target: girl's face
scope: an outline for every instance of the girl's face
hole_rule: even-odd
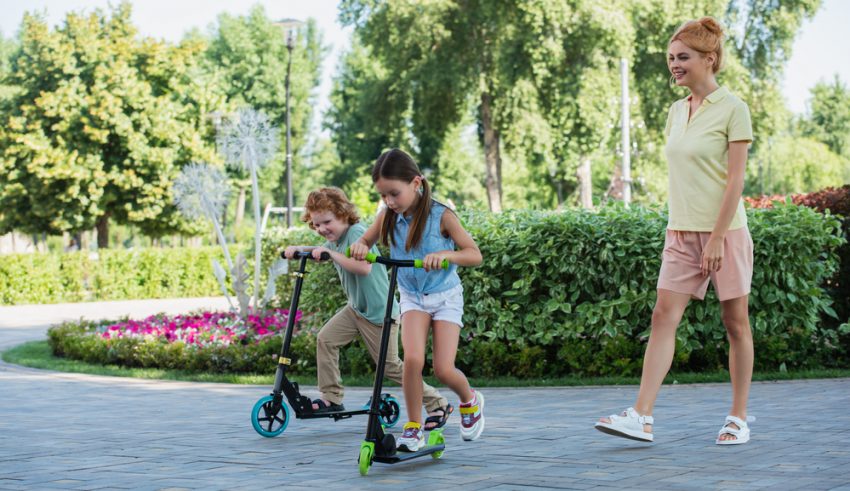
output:
[[[348,222],[340,220],[332,211],[325,211],[323,212],[311,213],[311,222],[316,232],[330,242],[338,241],[347,230],[349,226]]]
[[[417,176],[409,183],[402,180],[391,179],[381,177],[375,183],[376,189],[389,209],[403,216],[408,212],[417,201],[419,197],[418,190],[422,184],[421,178]]]
[[[668,67],[675,80],[677,86],[693,87],[702,83],[713,75],[712,65],[716,57],[714,53],[703,54],[690,48],[680,40],[676,40],[671,43],[668,48]]]

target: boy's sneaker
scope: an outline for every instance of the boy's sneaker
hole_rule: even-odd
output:
[[[420,424],[415,422],[409,422],[404,425],[403,434],[397,441],[397,450],[401,451],[412,452],[418,451],[425,446],[425,441],[424,432]]]
[[[483,431],[485,422],[483,413],[484,405],[484,397],[478,390],[473,390],[474,396],[472,401],[460,404],[461,424],[461,435],[464,441],[472,441],[477,439]]]

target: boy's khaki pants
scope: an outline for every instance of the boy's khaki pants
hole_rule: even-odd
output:
[[[344,393],[339,370],[339,348],[348,344],[359,334],[363,340],[372,358],[376,363],[380,352],[382,326],[373,324],[353,310],[348,304],[324,325],[317,336],[317,372],[319,389],[324,399],[335,404],[342,404]],[[398,356],[398,323],[394,322],[391,329],[384,376],[402,385],[403,363]],[[423,381],[423,402],[426,410],[430,412],[447,405],[448,401],[434,388]]]

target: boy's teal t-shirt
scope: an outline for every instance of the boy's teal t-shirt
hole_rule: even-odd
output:
[[[334,263],[349,304],[355,311],[373,324],[382,325],[385,314],[389,284],[386,266],[377,263],[373,264],[369,275],[362,276],[351,273],[338,264]],[[345,234],[336,242],[326,242],[323,246],[344,255],[348,247],[355,242],[365,233],[366,227],[360,223],[355,223],[349,227]],[[399,315],[399,307],[397,301],[394,297],[392,318],[397,319]],[[371,252],[379,255],[380,253],[376,246],[372,246]]]

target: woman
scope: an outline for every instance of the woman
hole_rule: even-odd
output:
[[[668,65],[674,84],[689,88],[691,95],[671,105],[665,130],[667,141],[665,152],[669,168],[669,218],[657,288],[658,298],[653,312],[651,334],[645,355],[640,388],[635,405],[616,415],[600,419],[594,427],[605,433],[641,441],[653,442],[653,408],[663,380],[670,368],[674,354],[676,330],[690,298],[703,300],[709,281],[713,284],[720,302],[723,322],[730,342],[729,363],[733,393],[732,407],[716,439],[717,445],[745,444],[751,436],[747,422],[747,405],[754,356],[747,304],[753,265],[752,245],[742,199],[748,144],[753,140],[748,106],[716,82],[715,76],[721,67],[723,34],[721,26],[711,16],[684,23],[672,37],[668,45]]]

